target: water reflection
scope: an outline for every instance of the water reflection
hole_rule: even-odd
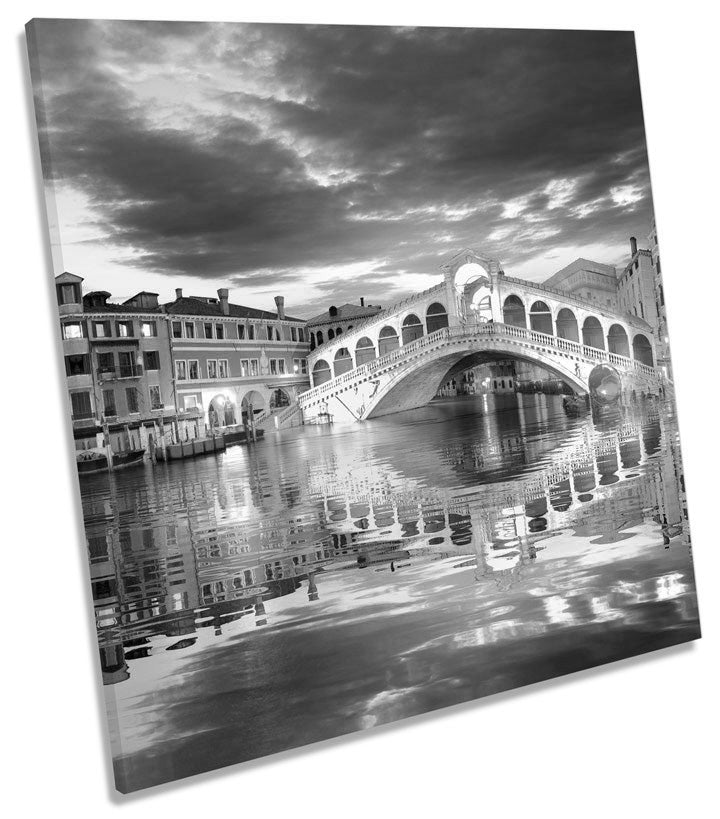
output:
[[[103,678],[107,687],[119,787],[130,790],[398,718],[695,637],[698,631],[684,489],[675,420],[670,405],[644,404],[601,419],[566,417],[557,398],[533,395],[434,403],[423,409],[348,429],[302,428],[220,456],[97,477],[83,483],[83,499]]]

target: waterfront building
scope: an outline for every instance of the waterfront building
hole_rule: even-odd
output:
[[[578,258],[543,282],[544,286],[569,294],[586,301],[594,302],[601,308],[614,311],[618,309],[617,279],[615,267],[583,258]]]
[[[167,322],[158,303],[157,294],[141,292],[121,304],[108,303],[111,294],[103,290],[82,294],[82,277],[64,272],[55,279],[66,376],[70,399],[74,438],[78,450],[101,448],[109,443],[114,452],[147,447],[150,434],[158,435],[158,426],[177,420],[172,380],[172,363]]]
[[[211,429],[243,423],[250,416],[260,423],[274,413],[295,404],[297,395],[310,387],[306,358],[310,348],[305,321],[285,315],[283,296],[275,297],[276,312],[230,303],[228,289],[220,288],[216,298],[184,296],[181,289],[176,289],[176,299],[162,307],[169,318],[174,371],[173,375],[180,414],[197,412]]]
[[[651,228],[648,238],[650,246],[651,262],[653,270],[653,279],[657,320],[658,365],[664,368],[667,376],[672,379],[672,374],[666,308],[661,272],[661,267],[655,218],[653,217]]]
[[[639,249],[635,237],[630,237],[630,244],[631,252],[630,259],[622,271],[619,271],[617,281],[618,305],[621,310],[631,314],[645,321],[650,325],[657,337],[658,321],[655,293],[655,272],[653,267],[651,250]]]
[[[311,350],[353,328],[353,324],[378,314],[382,308],[378,305],[366,305],[362,296],[359,305],[346,303],[339,307],[333,305],[326,311],[310,319],[307,323]]]

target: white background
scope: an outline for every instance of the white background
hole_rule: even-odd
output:
[[[122,809],[123,816],[314,816],[450,816],[461,815],[557,817],[717,816],[717,659],[718,495],[717,391],[720,327],[718,230],[717,27],[712,3],[572,2],[512,2],[492,4],[364,2],[360,5],[284,2],[38,2],[3,5],[3,121],[2,316],[3,339],[2,444],[2,622],[4,791],[9,816],[108,816]],[[402,23],[521,27],[635,29],[666,291],[704,636],[699,642],[339,740],[125,798],[113,795],[100,695],[77,494],[55,336],[55,312],[23,37],[23,23],[35,16]]]

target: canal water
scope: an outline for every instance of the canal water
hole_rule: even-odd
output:
[[[82,478],[81,485],[102,670],[118,789],[127,792],[392,721],[699,637],[699,627],[677,427],[672,404],[646,400],[596,418],[565,416],[559,396],[509,395],[435,401],[424,408],[347,427],[309,426],[283,431],[249,447],[234,447],[223,454]]]

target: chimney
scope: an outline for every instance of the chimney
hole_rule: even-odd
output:
[[[183,293],[182,288],[176,288],[175,292],[176,296],[176,300],[182,299],[183,297]]]
[[[285,319],[284,298],[283,296],[275,296],[274,301],[275,301],[278,317],[281,321]]]
[[[365,302],[364,297],[360,297],[360,306],[363,307],[365,306]]]
[[[631,255],[633,258],[637,253],[638,249],[637,245],[637,241],[635,237],[631,235],[630,239]]]
[[[222,312],[225,316],[229,316],[229,292],[227,288],[219,288],[217,292],[221,307]]]

